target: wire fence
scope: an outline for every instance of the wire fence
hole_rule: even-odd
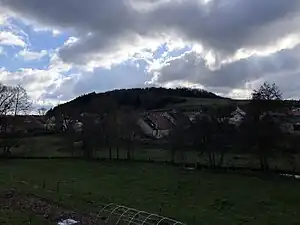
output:
[[[97,217],[97,218],[101,218],[105,220],[105,224],[112,225],[187,225],[177,220],[176,220],[156,214],[143,211],[137,209],[124,206],[113,203],[110,203],[105,206],[98,212]]]

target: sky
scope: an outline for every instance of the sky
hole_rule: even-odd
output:
[[[115,89],[153,86],[176,87],[181,86],[205,89],[224,96],[234,98],[249,98],[253,89],[257,89],[265,81],[277,84],[283,93],[284,97],[290,99],[300,99],[300,25],[300,0],[294,0],[124,0],[0,0],[0,82],[5,85],[22,85],[27,91],[35,106],[50,107],[89,92],[101,92]]]

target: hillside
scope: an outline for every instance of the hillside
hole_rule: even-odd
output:
[[[58,111],[69,112],[75,110],[78,112],[84,112],[93,111],[100,108],[101,106],[109,104],[110,106],[119,107],[128,107],[137,110],[148,110],[168,108],[187,107],[200,105],[219,104],[228,104],[231,100],[217,95],[213,93],[204,90],[198,89],[179,88],[175,89],[157,88],[152,87],[148,88],[123,89],[110,91],[102,93],[91,93],[80,96],[66,103],[57,106],[50,110],[49,110],[48,114],[52,114]]]

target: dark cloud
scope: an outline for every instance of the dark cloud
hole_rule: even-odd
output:
[[[242,47],[253,47],[268,44],[285,35],[293,31],[297,27],[296,23],[291,24],[291,20],[299,15],[299,6],[300,2],[296,0],[289,1],[275,0],[214,0],[205,5],[200,6],[197,1],[172,1],[163,5],[151,14],[151,18],[159,18],[155,21],[157,26],[165,26],[166,29],[173,28],[187,38],[201,43],[210,48],[227,53],[231,53]]]
[[[184,54],[180,57],[166,61],[162,67],[151,72],[156,76],[155,82],[161,84],[177,81],[188,81],[188,82],[202,85],[206,87],[217,89],[231,90],[237,88],[244,88],[244,84],[253,82],[260,79],[274,81],[282,85],[285,92],[289,92],[289,87],[292,91],[294,85],[290,84],[300,79],[294,74],[299,74],[300,68],[299,59],[300,45],[299,45],[293,49],[282,50],[274,54],[266,56],[252,56],[246,59],[242,59],[229,63],[224,64],[219,68],[215,70],[209,69],[201,55],[195,52],[191,52]]]
[[[61,49],[60,54],[65,61],[80,63],[88,61],[90,55],[101,52],[110,52],[122,47],[123,42],[134,44],[135,38],[139,36],[145,37],[156,36],[167,33],[185,38],[186,40],[198,42],[222,55],[232,54],[238,49],[248,47],[259,47],[267,45],[293,32],[299,32],[298,21],[300,2],[296,0],[285,1],[281,0],[212,0],[205,4],[198,0],[158,0],[154,1],[146,0],[63,0],[42,1],[38,0],[0,0],[0,5],[20,14],[22,17],[32,19],[46,25],[73,30],[80,39],[77,43]],[[137,5],[143,5],[141,10]]]

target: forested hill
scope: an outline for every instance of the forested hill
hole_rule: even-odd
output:
[[[153,87],[149,88],[122,89],[110,91],[102,93],[91,93],[80,96],[68,102],[55,107],[47,113],[53,113],[57,111],[67,111],[74,110],[82,112],[91,111],[96,108],[101,107],[101,104],[114,104],[118,107],[131,107],[135,109],[142,109],[147,110],[156,109],[160,109],[170,105],[182,103],[186,102],[190,98],[217,99],[223,99],[223,98],[213,93],[203,90],[199,89],[179,88],[174,89],[160,88],[155,88]]]

